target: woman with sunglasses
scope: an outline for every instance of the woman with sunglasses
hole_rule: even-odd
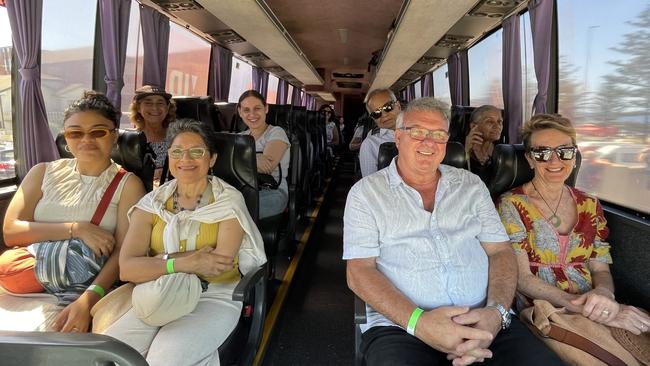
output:
[[[278,184],[277,189],[263,188],[259,191],[259,219],[280,214],[284,211],[288,201],[288,190],[287,177],[290,160],[290,143],[286,133],[281,127],[269,125],[266,121],[268,110],[265,98],[258,92],[254,90],[247,90],[240,96],[237,107],[238,113],[249,129],[240,134],[251,135],[255,140],[257,155],[257,173],[271,175]]]
[[[37,164],[25,176],[7,208],[3,229],[5,242],[8,247],[24,247],[28,250],[7,250],[0,259],[0,267],[13,269],[13,278],[2,282],[4,289],[16,293],[51,292],[52,283],[56,281],[66,284],[70,287],[61,293],[56,293],[59,305],[69,303],[63,308],[43,314],[44,324],[31,324],[36,317],[23,321],[18,313],[15,319],[1,319],[0,324],[7,328],[15,320],[17,325],[21,323],[33,325],[33,330],[41,330],[71,332],[87,332],[90,326],[90,309],[113,285],[118,278],[118,259],[120,248],[128,227],[127,212],[144,194],[144,187],[139,178],[131,173],[122,174],[120,166],[111,160],[111,152],[118,137],[117,130],[121,114],[104,95],[90,91],[73,103],[64,111],[64,133],[67,149],[75,158]],[[53,245],[60,246],[66,261],[65,269],[66,277],[56,277],[47,283],[43,282],[42,263],[36,263],[35,255],[42,261],[49,259],[47,249]],[[74,283],[67,273],[81,267],[75,267],[79,262],[70,263],[70,248],[77,248],[83,255],[83,264],[88,260],[92,262],[90,273],[99,272],[82,283]],[[99,224],[94,224],[94,216],[106,191],[115,188]],[[40,309],[52,309],[46,303]]]
[[[156,171],[154,180],[158,183],[167,154],[166,133],[169,124],[175,120],[176,116],[176,105],[172,99],[172,95],[160,88],[149,85],[145,85],[135,91],[135,95],[129,108],[131,113],[130,118],[138,131],[143,131],[149,144],[156,155],[155,164]]]
[[[608,231],[602,208],[597,199],[564,183],[575,167],[576,147],[576,132],[569,120],[558,115],[542,115],[535,116],[524,124],[522,137],[527,151],[526,158],[535,174],[531,181],[504,194],[498,199],[497,206],[503,223],[517,254],[519,271],[517,294],[517,305],[519,309],[532,305],[533,299],[543,299],[558,307],[564,307],[573,313],[579,313],[596,322],[625,329],[635,334],[647,332],[650,325],[650,318],[647,313],[634,307],[621,304],[616,301],[613,282],[609,267],[612,262],[610,245],[607,241]]]
[[[217,158],[216,135],[210,126],[191,119],[181,119],[169,126],[167,138],[170,147],[168,151],[169,167],[174,179],[155,189],[140,200],[130,213],[131,226],[126,236],[120,256],[120,276],[123,280],[160,289],[159,297],[175,298],[175,303],[183,303],[182,289],[174,286],[189,286],[201,282],[198,301],[188,313],[176,314],[174,320],[167,321],[153,320],[153,314],[164,312],[176,313],[181,306],[172,306],[165,311],[163,302],[158,309],[147,304],[148,299],[137,299],[138,286],[133,292],[133,307],[103,332],[128,344],[144,355],[149,365],[208,365],[219,364],[218,348],[236,326],[242,309],[242,302],[232,301],[232,292],[243,274],[265,262],[262,239],[248,212],[241,193],[217,177],[207,175]],[[156,314],[157,318],[168,315]]]

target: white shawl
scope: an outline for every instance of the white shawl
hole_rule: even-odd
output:
[[[166,183],[144,196],[128,213],[129,219],[135,207],[159,216],[166,224],[163,234],[163,241],[166,254],[179,252],[180,240],[187,240],[187,250],[194,250],[200,223],[212,224],[233,218],[237,219],[245,233],[239,252],[239,270],[244,274],[266,263],[263,240],[259,231],[249,214],[242,194],[236,189],[219,178],[212,176],[210,180],[212,191],[215,197],[215,202],[192,211],[181,211],[175,214],[166,210],[164,205],[176,189],[177,183],[175,179]]]

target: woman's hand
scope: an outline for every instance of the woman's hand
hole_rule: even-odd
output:
[[[62,332],[88,332],[91,320],[90,311],[90,307],[81,297],[67,306],[55,317],[53,324],[54,330]]]
[[[87,246],[91,248],[97,257],[108,256],[112,253],[116,242],[113,234],[91,223],[85,222],[75,222],[73,225],[73,237],[79,237]]]
[[[620,310],[620,306],[614,299],[614,295],[609,290],[599,287],[581,295],[576,299],[572,300],[571,304],[578,306],[582,306],[582,315],[590,319],[599,323],[606,323],[611,321],[616,317]]]
[[[233,268],[234,266],[234,258],[214,253],[214,249],[210,247],[203,247],[192,254],[186,257],[192,269],[191,272],[204,277],[211,277],[219,275],[224,272]]]
[[[475,145],[481,145],[483,142],[482,134],[478,131],[477,126],[479,125],[474,124],[470,129],[465,141],[465,149],[466,153],[468,153],[472,150],[472,146]]]
[[[621,305],[621,309],[617,315],[613,320],[606,323],[605,324],[612,327],[622,328],[631,332],[634,334],[638,335],[649,331],[650,327],[650,316],[644,311],[633,306]]]

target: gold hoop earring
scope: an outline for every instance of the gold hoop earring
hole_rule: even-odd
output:
[[[70,147],[69,149],[69,145],[65,145],[64,148],[65,151],[67,152],[71,152]]]

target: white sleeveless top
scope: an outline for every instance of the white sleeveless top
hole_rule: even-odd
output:
[[[90,222],[107,188],[120,168],[118,164],[112,162],[110,166],[97,177],[81,175],[76,168],[76,159],[61,159],[47,163],[41,187],[43,195],[36,205],[34,212],[34,220],[40,222],[69,222],[73,221]],[[127,179],[132,173],[127,173],[122,177],[99,226],[105,230],[114,233],[117,222],[117,210],[122,190]]]

